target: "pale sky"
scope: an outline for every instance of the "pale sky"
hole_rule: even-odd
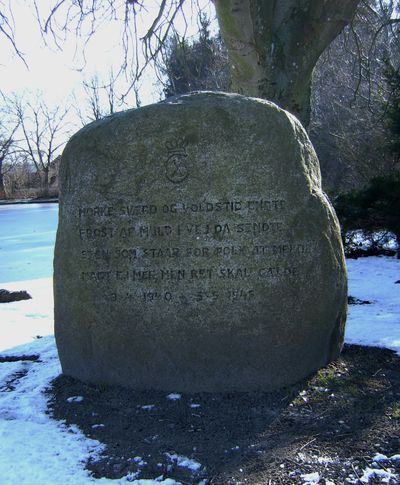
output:
[[[31,0],[5,0],[5,4],[11,4],[16,28],[16,41],[19,49],[24,55],[28,68],[23,63],[14,53],[10,44],[5,40],[4,36],[0,36],[0,90],[7,94],[14,92],[21,93],[27,90],[33,92],[42,91],[47,104],[68,104],[71,98],[72,92],[83,104],[82,93],[82,84],[83,78],[87,80],[96,73],[106,80],[111,66],[117,70],[122,56],[119,31],[121,22],[108,22],[97,30],[95,34],[86,47],[86,56],[87,62],[85,66],[80,55],[74,58],[75,46],[74,36],[70,34],[69,38],[62,45],[62,51],[46,46],[41,36],[38,24],[35,18]],[[155,77],[150,73],[143,81],[140,93],[143,104],[159,101],[160,97],[160,87],[155,86]],[[145,4],[149,11],[148,17],[143,19],[142,25],[151,18],[160,1],[154,0],[146,0]],[[189,33],[193,35],[197,31],[196,18],[191,18],[190,0],[188,0],[187,9],[188,22],[191,26]],[[55,4],[56,0],[37,0],[41,8]],[[202,9],[213,15],[212,6]],[[205,5],[209,2],[205,1],[199,2]],[[184,23],[180,20],[181,28]],[[79,53],[83,50],[78,48]],[[125,3],[121,0],[120,4]]]

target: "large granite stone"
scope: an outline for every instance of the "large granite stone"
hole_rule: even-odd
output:
[[[321,187],[318,159],[306,133],[295,118],[268,101],[221,93],[197,93],[174,98],[166,102],[120,113],[86,126],[72,137],[64,152],[61,165],[60,217],[55,254],[55,331],[63,372],[87,382],[117,384],[134,388],[188,391],[269,390],[293,383],[337,357],[342,347],[346,310],[346,272],[337,219]]]

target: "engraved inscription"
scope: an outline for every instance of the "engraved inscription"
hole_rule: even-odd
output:
[[[252,198],[241,200],[225,200],[194,202],[175,202],[158,206],[154,204],[148,204],[144,203],[132,205],[122,205],[118,207],[108,206],[78,207],[78,214],[79,218],[84,219],[88,217],[114,217],[118,216],[127,217],[134,217],[148,214],[152,215],[161,213],[166,214],[184,214],[207,213],[244,213],[248,214],[276,212],[284,212],[286,208],[286,200],[281,198],[274,199],[268,198],[261,198],[253,199]]]
[[[184,201],[159,204],[155,203],[117,204],[79,207],[77,211],[77,229],[81,246],[81,272],[77,277],[87,285],[108,285],[114,290],[106,296],[109,301],[140,302],[147,304],[163,303],[190,304],[210,303],[222,300],[233,303],[250,303],[260,298],[258,287],[273,286],[284,280],[287,284],[294,284],[299,276],[298,258],[312,258],[318,248],[313,240],[288,240],[285,214],[288,208],[285,197],[248,197],[235,200]],[[183,146],[180,141],[169,144],[169,149],[178,153],[178,146]]]
[[[174,224],[148,225],[136,224],[129,226],[123,226],[117,230],[112,226],[79,227],[79,238],[91,240],[98,239],[110,239],[116,237],[121,239],[125,239],[137,237],[141,239],[158,238],[167,238],[170,236],[204,236],[209,235],[222,237],[232,235],[239,234],[255,235],[263,233],[278,233],[282,232],[284,225],[283,221],[277,220],[270,220],[266,221],[259,221],[240,223],[231,223],[223,222],[215,224]]]

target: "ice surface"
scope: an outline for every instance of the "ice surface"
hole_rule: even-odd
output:
[[[45,203],[43,204],[26,204],[0,205],[0,289],[4,282],[26,280],[51,277],[53,272],[52,263],[58,216],[58,203]]]

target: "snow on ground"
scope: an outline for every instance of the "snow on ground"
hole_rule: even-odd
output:
[[[103,445],[97,441],[88,439],[75,427],[50,419],[46,413],[47,401],[43,392],[49,384],[61,371],[53,336],[48,336],[2,353],[8,356],[30,355],[35,354],[40,355],[40,361],[4,362],[0,364],[1,371],[0,378],[0,485],[54,485],[59,483],[65,485],[82,485],[97,482],[104,484],[127,484],[146,485],[155,484],[172,485],[177,482],[171,479],[156,482],[152,480],[135,480],[130,475],[118,480],[104,479],[94,480],[84,468],[84,464],[89,455],[94,457],[103,449]],[[13,391],[7,390],[12,385]]]
[[[35,337],[53,334],[54,321],[53,314],[53,301],[52,278],[41,279],[28,281],[21,281],[13,283],[0,283],[0,287],[12,291],[26,290],[32,297],[32,299],[9,303],[0,304],[0,351],[4,349],[13,347],[20,344],[31,342]]]
[[[10,290],[27,290],[34,299],[0,305],[0,356],[40,355],[40,361],[0,362],[0,484],[52,485],[59,483],[66,485],[83,485],[87,483],[153,485],[158,484],[171,485],[178,482],[172,480],[135,480],[135,476],[128,476],[117,480],[92,478],[83,466],[89,456],[94,457],[102,450],[102,444],[87,438],[75,427],[51,420],[46,413],[47,402],[43,392],[49,384],[61,371],[53,335],[53,316],[52,279],[12,283],[1,283],[1,287]],[[348,261],[349,279],[349,295],[361,300],[368,300],[372,304],[350,305],[346,337],[346,342],[350,343],[388,347],[400,353],[400,284],[394,283],[400,280],[400,260],[386,257],[370,257]],[[202,465],[183,456],[171,455],[170,459],[183,466],[196,467]],[[318,483],[317,474],[303,475],[303,483]],[[377,471],[366,467],[362,478],[366,483]],[[169,399],[178,399],[176,394],[165,396]],[[20,347],[10,348],[22,343]]]
[[[400,260],[392,257],[369,257],[347,261],[349,276],[349,287],[348,294],[360,300],[368,301],[372,304],[356,305],[350,305],[346,331],[346,342],[349,343],[390,348],[400,353],[400,283],[395,283],[400,280]]]

